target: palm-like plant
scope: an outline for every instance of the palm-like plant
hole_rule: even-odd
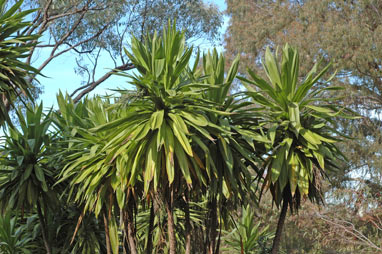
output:
[[[11,123],[8,112],[14,100],[22,94],[23,94],[30,98],[29,88],[33,88],[28,79],[32,80],[32,77],[36,75],[37,71],[29,65],[21,61],[21,59],[27,57],[30,50],[35,44],[39,36],[22,34],[31,23],[23,21],[25,17],[35,10],[19,11],[20,6],[23,2],[22,0],[18,1],[14,5],[7,9],[7,0],[0,0],[0,95],[1,99],[0,108],[0,124],[3,124],[5,120],[6,122]]]
[[[209,187],[209,215],[207,219],[207,224],[211,225],[207,229],[207,243],[208,253],[218,253],[220,243],[216,242],[218,221],[218,211],[223,214],[225,206],[220,205],[229,200],[235,201],[239,200],[244,201],[250,188],[253,173],[248,168],[257,169],[256,162],[258,159],[254,150],[254,142],[267,142],[267,138],[262,136],[259,132],[258,115],[255,108],[248,107],[253,103],[247,101],[244,95],[240,93],[231,95],[231,87],[236,77],[239,63],[239,57],[237,57],[228,70],[227,74],[225,74],[225,59],[222,54],[218,55],[217,51],[215,50],[203,55],[203,69],[202,74],[206,76],[204,83],[212,87],[203,94],[203,98],[219,106],[221,111],[225,112],[225,114],[218,114],[214,112],[207,112],[210,120],[210,125],[218,126],[224,130],[212,134],[216,141],[204,141],[210,154],[215,162],[216,170],[211,176]],[[201,157],[210,156],[200,151]]]
[[[334,121],[335,117],[347,117],[345,109],[332,103],[336,101],[325,96],[327,91],[339,89],[338,87],[324,86],[318,86],[317,83],[327,71],[330,64],[317,74],[318,64],[316,64],[301,83],[299,76],[299,56],[297,50],[287,45],[282,49],[282,61],[280,66],[277,54],[271,54],[270,50],[266,49],[264,68],[270,83],[264,80],[249,69],[250,80],[241,77],[248,89],[248,93],[256,103],[260,105],[264,113],[264,123],[268,130],[268,135],[272,143],[271,151],[264,165],[265,173],[263,188],[271,191],[275,203],[278,207],[282,204],[280,216],[272,253],[277,253],[284,221],[289,204],[292,211],[299,208],[301,200],[305,197],[318,203],[322,202],[321,189],[321,177],[325,175],[328,170],[337,170],[338,161],[344,159],[342,154],[334,144],[341,139],[341,134],[336,131]]]
[[[144,196],[155,194],[162,200],[166,207],[168,223],[169,253],[176,254],[176,238],[173,211],[174,200],[190,190],[205,186],[208,178],[216,168],[211,155],[205,156],[204,163],[196,152],[200,150],[208,153],[208,148],[200,139],[214,140],[211,135],[211,129],[222,129],[210,124],[206,112],[213,112],[220,113],[215,104],[209,103],[199,95],[206,90],[210,89],[210,85],[203,84],[201,80],[195,79],[189,66],[192,49],[186,47],[184,33],[176,31],[175,26],[170,25],[163,32],[163,39],[155,35],[151,38],[147,38],[144,43],[132,37],[131,52],[125,51],[139,73],[134,75],[120,74],[130,78],[139,95],[130,101],[129,105],[125,109],[127,116],[95,129],[101,131],[113,129],[118,133],[110,142],[106,149],[114,147],[113,155],[124,154],[128,161],[126,169],[120,175],[121,179],[126,179],[126,186],[134,186],[139,179],[144,183]]]
[[[31,249],[34,247],[32,242],[34,239],[33,234],[27,230],[27,225],[23,225],[21,226],[17,224],[17,216],[12,216],[12,212],[8,211],[0,217],[0,249],[1,253],[8,254],[18,254],[16,253],[30,254],[32,253]]]
[[[68,181],[69,197],[82,207],[83,211],[79,219],[78,228],[83,217],[88,212],[93,212],[97,217],[101,213],[104,218],[107,252],[117,253],[119,246],[118,231],[114,206],[116,200],[121,208],[125,200],[123,188],[119,188],[122,184],[119,176],[126,166],[122,157],[116,158],[111,148],[110,150],[104,149],[110,140],[110,135],[106,132],[100,132],[92,133],[87,130],[107,123],[120,117],[117,110],[107,110],[111,103],[98,97],[91,99],[87,99],[75,105],[70,98],[66,98],[61,94],[57,97],[60,111],[56,118],[56,122],[64,136],[67,145],[62,153],[65,155],[65,166],[61,173],[61,177],[60,182]]]
[[[20,125],[20,129],[13,128],[9,128],[9,133],[6,133],[4,145],[0,149],[2,156],[0,160],[2,177],[0,183],[0,200],[1,208],[21,210],[22,215],[26,209],[30,211],[37,206],[37,211],[40,221],[45,246],[48,253],[51,253],[51,249],[46,232],[46,221],[45,217],[48,207],[54,207],[58,200],[56,191],[52,188],[55,182],[56,169],[50,163],[50,158],[53,153],[53,137],[49,130],[51,124],[50,113],[43,115],[43,106],[41,103],[38,107],[28,108],[24,117],[21,111],[17,111],[18,118]]]
[[[250,254],[260,254],[267,253],[268,248],[267,245],[272,239],[274,237],[274,233],[269,231],[269,226],[262,227],[260,222],[255,223],[255,213],[249,205],[247,207],[243,207],[241,211],[241,216],[236,223],[233,219],[234,228],[231,232],[227,232],[224,238],[224,242],[227,246],[226,250],[227,252],[234,251],[237,253]]]

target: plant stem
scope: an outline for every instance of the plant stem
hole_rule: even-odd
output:
[[[124,209],[120,209],[120,225],[123,225],[122,230],[122,246],[123,254],[128,254],[129,247],[128,244],[127,229],[125,219],[125,213]]]
[[[208,254],[214,254],[215,252],[216,243],[217,233],[218,235],[217,229],[218,225],[217,218],[217,202],[216,197],[213,197],[209,204],[209,220],[208,227],[209,225],[208,234]]]
[[[149,224],[148,235],[148,239],[147,243],[146,254],[152,254],[153,245],[152,241],[152,237],[154,222],[154,203],[153,199],[151,203],[150,214]]]
[[[42,235],[45,248],[47,252],[47,254],[51,254],[51,249],[47,236],[47,230],[46,225],[43,214],[41,208],[39,200],[37,203],[37,211],[39,219],[41,226]]]
[[[189,206],[189,202],[187,193],[186,192],[185,199],[185,223],[186,243],[185,254],[191,254],[191,230],[190,217]]]
[[[288,208],[288,201],[287,203],[284,199],[282,209],[280,213],[278,223],[275,237],[273,243],[271,254],[278,254],[280,245],[282,232]]]
[[[171,186],[170,188],[170,196],[166,202],[167,220],[168,233],[169,241],[169,254],[176,254],[176,240],[175,231],[174,220],[172,210],[173,200],[172,202],[173,190]]]
[[[109,233],[109,229],[107,215],[105,210],[103,213],[103,217],[105,230],[106,246],[107,250],[107,254],[112,254],[111,249],[110,237]]]
[[[130,248],[130,253],[133,254],[137,254],[137,250],[135,238],[135,232],[133,222],[133,206],[132,202],[129,203],[127,207],[127,232],[128,240]],[[132,200],[131,198],[130,201]]]

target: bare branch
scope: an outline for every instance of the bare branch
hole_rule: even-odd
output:
[[[378,246],[374,243],[366,236],[361,232],[357,230],[354,224],[348,221],[336,219],[330,219],[325,216],[318,213],[316,215],[321,219],[327,223],[339,228],[343,230],[357,239],[365,245],[379,251],[382,251],[382,247]]]
[[[54,55],[52,55],[45,60],[40,66],[40,67],[37,69],[41,71],[46,65],[56,57],[73,49],[97,37],[106,30],[106,28],[111,24],[108,24],[104,26],[103,29],[102,29],[92,36],[73,45],[59,52]]]
[[[109,78],[115,71],[110,71],[97,80],[88,84],[89,85],[83,86],[84,89],[72,100],[76,103],[82,99],[82,97],[93,90],[100,84]],[[130,63],[127,63],[117,67],[116,70],[123,71],[131,70],[132,69],[136,67],[134,65]],[[76,92],[77,92],[82,89],[76,89],[72,94],[73,97]]]

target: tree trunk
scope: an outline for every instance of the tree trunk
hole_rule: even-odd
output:
[[[37,203],[37,211],[39,219],[41,226],[42,235],[44,244],[47,254],[51,254],[51,247],[48,240],[47,235],[47,230],[46,225],[43,214],[41,208],[39,200]]]
[[[185,195],[185,229],[186,237],[185,235],[186,240],[185,247],[185,254],[191,254],[191,225],[190,220],[189,203],[188,197],[189,196]]]
[[[112,254],[111,247],[109,231],[109,229],[108,220],[107,215],[105,210],[103,213],[104,226],[105,230],[105,236],[106,244],[107,254]]]
[[[153,229],[154,223],[154,203],[153,199],[151,203],[150,214],[149,224],[148,235],[148,239],[146,251],[146,254],[152,254],[153,245],[152,238]]]
[[[217,218],[217,206],[216,197],[213,197],[210,203],[209,204],[209,211],[210,209],[209,215],[209,219],[208,217],[209,222],[208,224],[209,228],[207,229],[208,231],[208,254],[215,254],[216,243],[216,239],[218,234],[217,229],[218,225]]]
[[[271,254],[278,254],[280,245],[282,232],[288,208],[288,201],[287,203],[284,199],[282,209],[280,213],[278,223],[275,237],[273,243]]]
[[[129,247],[128,249],[127,239],[127,235],[125,230],[122,230],[122,248],[123,254],[128,254],[128,251]]]
[[[175,228],[173,215],[172,210],[173,201],[172,197],[173,191],[171,187],[171,192],[170,197],[166,201],[167,221],[168,232],[169,242],[169,254],[176,254],[176,241]]]
[[[122,228],[122,246],[123,254],[128,254],[129,247],[128,245],[127,228],[125,225],[125,214],[124,209],[120,209],[120,224]]]
[[[127,221],[127,233],[130,250],[130,253],[133,254],[137,254],[137,250],[135,238],[135,232],[133,220],[133,210],[132,203],[131,203],[127,205],[127,215],[126,213]]]

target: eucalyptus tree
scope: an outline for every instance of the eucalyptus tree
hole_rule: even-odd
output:
[[[156,29],[160,29],[167,20],[175,18],[179,20],[178,24],[180,28],[188,28],[187,38],[195,41],[203,39],[213,41],[219,37],[219,29],[222,23],[222,16],[216,5],[202,0],[170,0],[166,1],[154,0],[139,1],[135,0],[43,0],[25,0],[20,9],[35,8],[36,12],[27,17],[34,25],[22,30],[25,34],[36,33],[44,38],[40,43],[30,48],[29,55],[24,61],[54,79],[46,68],[62,56],[70,54],[75,58],[73,74],[79,75],[77,88],[71,94],[76,102],[110,77],[114,71],[108,70],[104,71],[102,65],[105,60],[111,63],[109,68],[124,70],[135,68],[125,57],[122,53],[124,47],[132,34],[140,38],[148,31],[152,32]],[[6,0],[10,4],[19,0]]]
[[[51,254],[51,244],[48,239],[46,217],[49,209],[53,209],[58,202],[57,191],[58,186],[54,187],[57,170],[51,162],[54,152],[54,137],[49,128],[51,125],[50,112],[44,116],[43,109],[43,105],[41,105],[31,108],[27,108],[25,118],[20,110],[17,112],[18,120],[20,124],[19,128],[10,127],[5,133],[5,138],[4,143],[0,149],[2,155],[0,159],[0,165],[2,177],[0,183],[0,201],[1,209],[12,209],[20,211],[23,216],[25,211],[33,211],[37,206],[37,212],[39,219],[45,247],[48,254]]]
[[[318,81],[322,82],[321,77],[326,73],[330,65],[325,66],[317,75],[319,63],[315,65],[302,81],[299,77],[299,55],[297,50],[287,44],[283,47],[281,65],[276,52],[273,56],[268,47],[265,55],[264,70],[269,80],[269,83],[248,69],[250,79],[241,78],[248,89],[247,94],[260,106],[263,113],[264,123],[268,129],[267,133],[272,143],[261,174],[265,174],[262,190],[270,190],[273,200],[277,207],[282,207],[272,250],[272,254],[278,253],[281,234],[287,211],[289,206],[292,212],[300,207],[301,201],[308,197],[312,202],[321,203],[323,198],[321,193],[322,177],[326,176],[328,172],[339,170],[339,162],[345,159],[335,143],[340,141],[343,136],[336,128],[335,118],[349,117],[350,112],[339,104],[337,98],[329,97],[328,92],[338,90],[342,88],[330,86],[329,79],[324,86],[317,86]]]
[[[34,12],[34,10],[28,10],[20,12],[18,10],[23,2],[22,0],[18,1],[12,6],[7,6],[7,0],[0,0],[0,95],[1,99],[0,108],[0,123],[1,125],[6,121],[11,124],[11,123],[8,113],[15,100],[22,95],[29,97],[31,96],[29,89],[33,88],[31,83],[26,80],[31,76],[37,74],[37,70],[33,68],[28,64],[24,63],[21,59],[28,57],[30,50],[36,45],[37,35],[23,33],[23,30],[30,28],[33,25],[29,22],[25,21],[27,16]]]

